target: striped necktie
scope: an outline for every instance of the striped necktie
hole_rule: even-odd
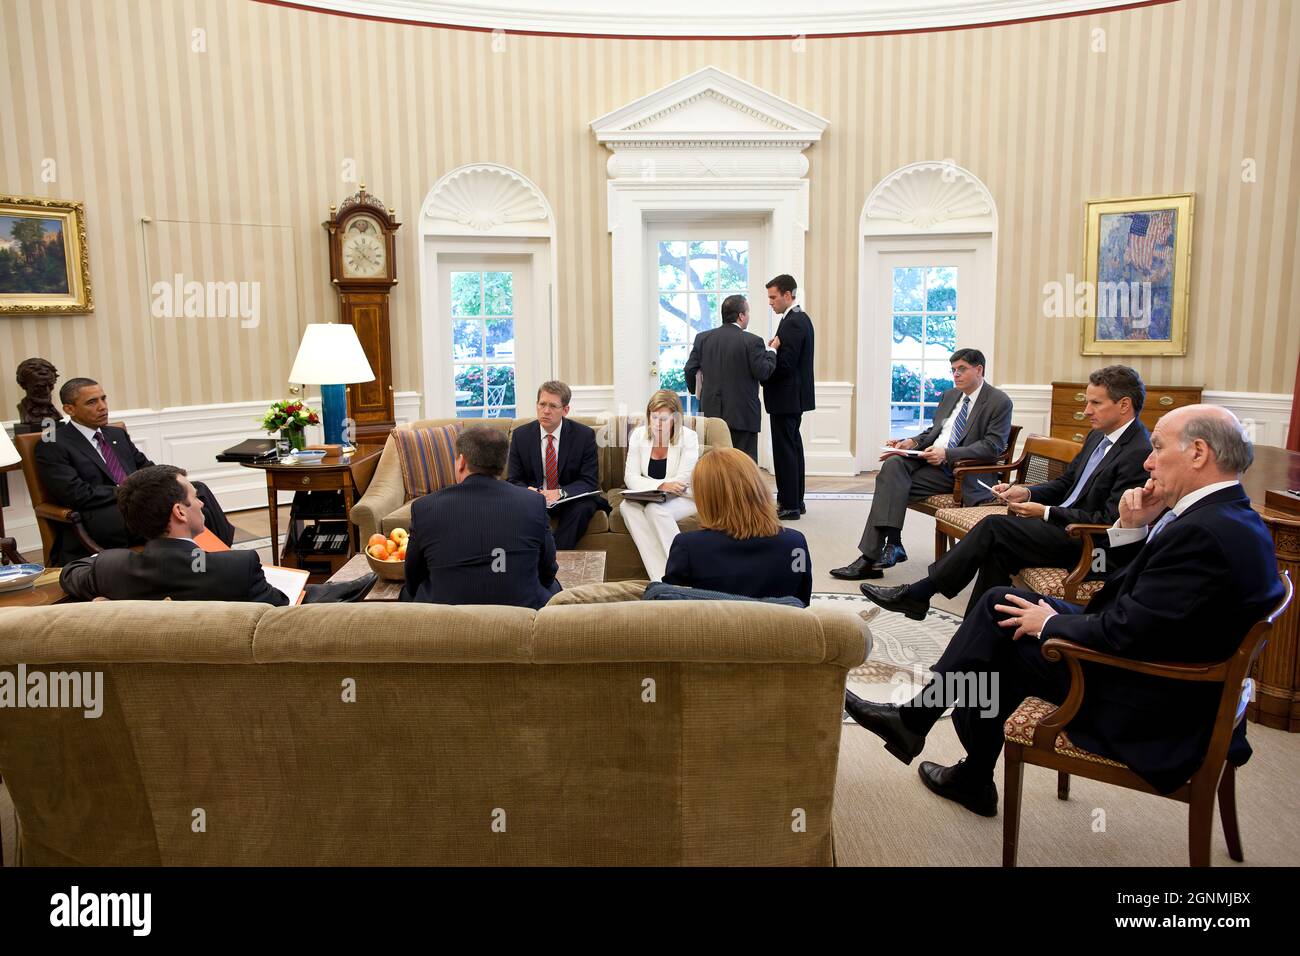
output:
[[[1147,543],[1154,539],[1166,526],[1174,521],[1179,515],[1171,509],[1161,517],[1151,529],[1147,538]]]
[[[958,447],[966,429],[967,420],[970,403],[970,398],[967,394],[963,400],[962,406],[958,413],[948,440],[947,447],[952,448]]]
[[[1103,438],[1089,458],[1082,472],[1068,496],[1059,507],[1067,508],[1073,505],[1080,496],[1084,488],[1099,465],[1107,450],[1112,444],[1109,438]]]
[[[94,435],[106,467],[116,484],[120,485],[126,479],[127,475],[125,470],[102,431],[97,430]]]
[[[545,436],[547,441],[545,458],[546,484],[547,490],[559,488],[557,461],[554,443],[554,435],[550,434]]]

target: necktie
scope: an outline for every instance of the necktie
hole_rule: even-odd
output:
[[[1164,514],[1151,529],[1147,538],[1148,543],[1155,538],[1157,534],[1179,516],[1171,509]]]
[[[951,449],[959,446],[961,440],[964,436],[970,404],[970,396],[965,396],[963,400],[962,406],[958,413],[951,432],[947,445]]]
[[[1082,473],[1079,477],[1070,493],[1059,507],[1066,508],[1072,506],[1080,496],[1084,488],[1103,458],[1107,450],[1112,444],[1109,438],[1103,438],[1091,455],[1086,463]]]
[[[559,488],[557,463],[553,435],[549,434],[546,437],[547,441],[545,457],[546,485],[547,490]]]
[[[126,479],[127,475],[120,461],[117,457],[102,431],[97,430],[94,435],[106,467],[116,484],[120,484]]]

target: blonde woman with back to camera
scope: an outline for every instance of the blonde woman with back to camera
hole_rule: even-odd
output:
[[[621,513],[651,580],[661,581],[665,570],[668,552],[678,532],[678,521],[696,513],[690,486],[692,474],[699,457],[699,441],[696,433],[682,424],[683,414],[678,396],[670,390],[659,390],[651,396],[646,409],[646,426],[634,428],[629,438],[625,467],[624,484],[628,491],[664,491],[675,495],[662,503],[646,503],[623,500],[620,506]]]

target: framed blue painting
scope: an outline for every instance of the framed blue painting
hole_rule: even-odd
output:
[[[1186,355],[1193,206],[1193,193],[1087,202],[1086,206],[1085,249],[1085,275],[1088,293],[1083,317],[1082,352],[1087,355]]]

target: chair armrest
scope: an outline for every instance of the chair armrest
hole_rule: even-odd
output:
[[[46,503],[43,503],[35,506],[34,510],[36,515],[42,518],[62,523],[71,524],[81,523],[80,513],[72,509]]]
[[[406,502],[406,492],[394,440],[390,437],[387,441],[377,466],[364,495],[352,505],[350,519],[358,528],[360,540],[363,545],[371,535],[379,531],[384,518],[400,508]]]
[[[980,474],[996,474],[1001,475],[1009,479],[1010,466],[1002,465],[1001,459],[963,459],[953,465],[954,486],[953,495],[956,506],[962,507],[961,484],[965,475],[973,473]]]
[[[1109,530],[1109,525],[1094,523],[1075,523],[1066,526],[1066,532],[1071,538],[1081,539],[1080,557],[1063,582],[1063,591],[1065,600],[1078,604],[1079,589],[1089,573],[1091,568],[1096,536],[1103,534]]]

